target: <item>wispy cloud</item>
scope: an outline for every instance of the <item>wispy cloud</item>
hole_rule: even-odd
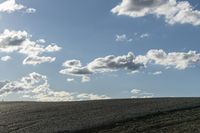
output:
[[[144,33],[140,35],[141,40],[142,39],[150,37],[150,34],[148,33]]]
[[[36,9],[32,8],[27,8],[26,11],[26,13],[31,14],[36,12]]]
[[[115,41],[118,42],[132,42],[134,40],[132,38],[128,38],[126,34],[124,34],[118,35],[117,33]]]
[[[154,97],[154,94],[153,93],[149,93],[141,90],[139,89],[133,89],[132,91],[131,89],[131,94],[132,94],[131,98],[150,98]]]
[[[160,75],[164,72],[160,71],[157,71],[151,74],[155,75]]]
[[[118,34],[114,37],[116,37],[115,40],[117,42],[129,42],[130,43],[131,42],[140,40],[145,39],[150,37],[150,34],[148,33],[144,33],[138,34],[140,33],[134,33],[134,35],[128,37],[126,34]]]

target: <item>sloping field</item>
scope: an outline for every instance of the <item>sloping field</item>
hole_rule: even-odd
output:
[[[37,133],[44,132],[48,133],[57,132],[63,133],[74,132],[91,132],[106,133],[113,132],[117,133],[119,132],[123,133],[136,132],[166,132],[170,131],[174,132],[179,128],[184,131],[190,131],[197,132],[200,128],[200,98],[156,98],[154,99],[134,99],[112,100],[87,101],[77,102],[59,102],[55,103],[37,102],[4,102],[0,103],[0,133]],[[199,127],[199,129],[194,127]]]
[[[170,111],[162,113],[158,113],[136,118],[122,122],[114,123],[105,127],[100,128],[96,129],[90,129],[91,133],[95,132],[96,133],[200,133],[200,109],[199,107],[195,107],[193,108],[182,109],[178,110]]]

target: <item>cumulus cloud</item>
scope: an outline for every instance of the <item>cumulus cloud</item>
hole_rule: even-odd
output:
[[[50,52],[54,52],[62,50],[61,49],[61,47],[60,47],[55,44],[50,44],[52,45],[48,45],[45,49],[45,51]]]
[[[33,90],[34,92],[34,90],[38,90],[38,87],[46,83],[46,78],[47,80],[46,76],[41,75],[37,73],[33,72],[34,73],[31,73],[27,76],[20,79],[22,80],[17,81],[10,82],[12,81],[10,81],[5,84],[5,85],[0,88],[0,95],[6,95],[13,92],[22,92],[27,93]]]
[[[89,75],[93,73],[93,72],[88,69],[87,66],[84,66],[84,68],[79,60],[68,60],[64,62],[62,66],[63,66],[64,69],[60,70],[60,72],[61,74],[75,76],[82,77],[82,82],[86,81],[87,74],[88,75]]]
[[[4,80],[6,81],[0,81],[0,88],[4,87],[6,84],[10,82],[11,81]]]
[[[0,52],[8,53],[15,52],[27,55],[27,56],[23,62],[23,64],[29,64],[33,65],[40,64],[46,62],[51,62],[55,61],[55,57],[50,57],[42,56],[43,53],[55,52],[61,50],[61,47],[60,47],[55,44],[51,44],[47,46],[44,45],[45,41],[40,39],[39,41],[32,41],[31,39],[32,35],[29,34],[25,31],[11,31],[7,29],[3,31],[5,32],[0,34]]]
[[[90,79],[89,77],[91,74],[100,73],[110,72],[122,70],[127,70],[131,72],[132,71],[136,71],[143,67],[144,66],[142,63],[138,63],[134,62],[135,57],[133,53],[129,52],[127,55],[117,56],[111,55],[104,57],[97,58],[91,62],[86,65],[87,66],[82,66],[81,62],[78,60],[67,60],[67,61],[63,63],[63,69],[59,71],[62,74],[82,77],[82,81],[84,82],[86,81],[90,81]]]
[[[130,72],[131,73],[139,72],[142,68],[146,68],[152,64],[155,65],[160,65],[165,67],[166,68],[173,68],[179,70],[183,70],[187,68],[195,65],[200,62],[200,54],[195,51],[181,52],[173,52],[167,53],[163,50],[162,50],[153,49],[148,51],[145,55],[140,55],[136,56],[131,52],[130,52],[126,55],[118,56],[110,55],[103,57],[97,58],[87,64],[87,65],[83,66],[79,60],[68,60],[63,63],[63,69],[59,71],[61,74],[73,76],[77,76],[82,77],[82,82],[85,77],[90,80],[90,78],[89,78],[92,74],[103,73],[113,72],[121,70],[126,70]],[[153,74],[161,74],[161,72],[157,72]]]
[[[145,56],[139,56],[135,59],[139,62],[142,62],[146,64],[149,63],[153,63],[159,65],[161,65],[167,67],[167,68],[172,67],[176,69],[182,70],[187,68],[198,63],[199,63],[200,59],[200,53],[195,52],[197,51],[180,52],[175,52],[167,53],[163,50],[161,49],[159,50],[155,49],[151,49],[153,50],[149,50]]]
[[[36,11],[36,9],[32,8],[28,8],[25,6],[21,4],[19,4],[15,1],[17,0],[5,0],[4,2],[0,3],[0,12],[12,13],[17,11],[24,10],[25,10],[26,13],[35,13]]]
[[[10,56],[4,56],[0,58],[0,60],[5,62],[12,59]]]
[[[79,93],[75,92],[59,91],[55,91],[51,89],[49,84],[48,83],[48,78],[44,75],[42,75],[34,72],[32,73],[31,73],[27,76],[21,78],[20,80],[16,81],[0,81],[0,96],[7,95],[11,93],[21,93],[25,98],[29,98],[33,100],[40,101],[64,101],[81,100],[85,100],[104,99],[108,99],[109,97],[105,95],[98,95],[91,93]]]
[[[107,72],[118,71],[116,70],[123,69],[133,71],[135,71],[141,68],[142,66],[143,68],[143,64],[141,63],[137,63],[134,61],[135,57],[135,55],[131,52],[130,51],[127,55],[117,56],[111,55],[104,57],[97,58],[91,62],[87,65],[88,69],[92,70],[94,72],[101,72],[99,73]]]
[[[15,0],[7,0],[2,3],[0,3],[0,12],[4,12],[11,13],[15,11],[20,10],[26,7],[22,6],[24,5],[18,4],[17,4]]]
[[[124,15],[129,16],[134,18],[139,17],[143,17],[149,15],[154,15],[158,17],[164,17],[166,23],[170,24],[172,25],[177,23],[180,24],[191,24],[195,26],[200,25],[200,12],[199,10],[195,10],[193,6],[187,1],[167,0],[122,0],[122,2],[112,9],[111,12],[118,15]]]
[[[131,98],[150,98],[154,97],[154,94],[153,93],[149,93],[138,89],[133,89],[132,91],[131,89],[131,94],[132,94]]]

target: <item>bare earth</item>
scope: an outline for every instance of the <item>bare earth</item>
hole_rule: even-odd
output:
[[[153,99],[133,99],[105,100],[93,101],[71,102],[56,102],[52,103],[44,102],[0,102],[0,133],[68,133],[72,132],[95,133],[184,133],[182,132],[191,133],[200,133],[200,98],[155,98]]]

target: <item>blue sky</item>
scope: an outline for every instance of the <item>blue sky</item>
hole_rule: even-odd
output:
[[[152,3],[138,3],[137,0],[117,0],[113,1],[101,0],[87,0],[83,1],[77,0],[62,0],[58,1],[54,0],[49,1],[45,0],[36,0],[32,1],[18,0],[0,0],[0,3],[9,2],[14,2],[18,6],[20,5],[24,7],[10,11],[0,6],[0,58],[7,56],[11,58],[4,61],[0,61],[0,98],[7,100],[48,100],[52,101],[57,100],[85,100],[107,98],[154,97],[168,97],[175,96],[182,97],[199,96],[200,62],[200,44],[200,8],[198,1],[181,1],[171,0],[163,3],[159,0],[153,0]],[[30,50],[23,53],[19,51],[7,52],[3,49],[12,47],[9,39],[16,39],[16,35],[21,36],[21,31],[25,31],[28,35],[27,39],[37,43],[37,40],[44,39],[45,43],[38,44],[45,47],[51,44],[55,49],[50,52],[45,50],[39,54],[30,54]],[[32,61],[23,63],[25,58],[30,56],[39,57],[43,56],[52,58],[45,58],[46,61],[33,64]],[[132,62],[118,62],[117,58],[121,59],[123,54],[127,60],[129,51],[133,53],[134,57]],[[39,85],[44,85],[47,81],[49,85],[42,88],[46,93],[43,91],[34,90],[34,86],[37,90]],[[29,84],[21,79],[24,77],[32,79],[35,84]],[[35,82],[35,78],[31,77],[30,73],[37,75],[41,81]],[[167,54],[166,57],[161,58],[155,55],[160,52]],[[19,48],[24,47],[28,47],[30,42],[25,40],[26,44],[20,44]],[[114,55],[113,60],[104,60],[108,55]],[[94,62],[94,60],[102,58],[104,67],[100,66],[102,62]],[[6,28],[13,36],[9,37],[4,33]],[[148,61],[146,62],[137,57],[140,55]],[[177,10],[174,14],[169,12],[173,9]],[[69,65],[70,61],[79,65]],[[13,4],[9,4],[10,8],[14,8]],[[81,82],[83,78],[87,78],[85,82]],[[84,69],[84,74],[79,72],[83,69]],[[111,10],[118,6],[115,11]],[[141,67],[135,69],[136,65]],[[32,12],[27,11],[32,8]],[[57,57],[54,61],[52,57]],[[68,64],[63,67],[63,63]],[[60,71],[65,69],[65,73]],[[77,69],[76,74],[73,70]],[[85,73],[85,70],[90,72]],[[192,55],[190,51],[193,51]]]

